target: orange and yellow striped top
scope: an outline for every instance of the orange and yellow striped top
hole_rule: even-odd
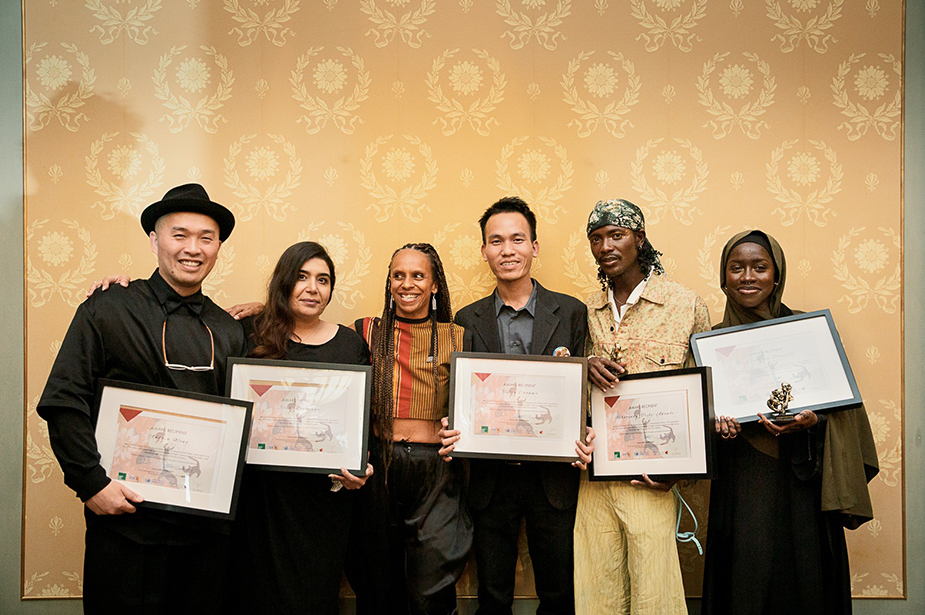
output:
[[[394,340],[395,358],[393,372],[394,417],[436,421],[447,415],[449,390],[450,355],[454,348],[450,335],[455,339],[455,350],[463,350],[463,328],[451,323],[437,323],[437,408],[434,407],[434,379],[432,363],[430,358],[432,325],[430,318],[416,320],[400,319],[396,317],[394,328]],[[369,346],[373,325],[379,318],[362,318],[362,336]]]

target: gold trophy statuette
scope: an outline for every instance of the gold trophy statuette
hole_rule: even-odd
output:
[[[787,412],[789,404],[793,399],[792,392],[792,386],[788,383],[781,383],[781,387],[772,391],[767,402],[768,408],[772,411],[769,420],[778,425],[787,425],[795,420],[796,414]]]

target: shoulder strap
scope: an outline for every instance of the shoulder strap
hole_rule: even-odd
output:
[[[370,348],[372,344],[373,329],[379,322],[379,317],[366,317],[364,318],[360,318],[355,321],[354,326],[355,330],[358,332]]]

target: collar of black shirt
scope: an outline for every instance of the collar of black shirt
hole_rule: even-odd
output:
[[[504,302],[500,297],[497,288],[494,291],[494,300],[495,316],[500,315],[501,311],[504,307],[508,307],[515,312],[526,310],[530,315],[535,317],[535,309],[537,298],[537,284],[535,280],[532,280],[533,284],[533,289],[527,303],[519,310],[515,310]]]
[[[152,275],[147,281],[158,301],[165,309],[168,314],[173,312],[184,305],[198,315],[201,315],[204,302],[204,296],[201,289],[189,296],[185,297],[178,294],[163,278],[160,274],[159,270],[155,270]]]

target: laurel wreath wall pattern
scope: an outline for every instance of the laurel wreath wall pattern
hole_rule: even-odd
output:
[[[151,168],[145,181],[125,187],[118,180],[110,181],[104,179],[98,163],[99,156],[106,145],[114,140],[119,133],[105,133],[90,145],[90,153],[85,159],[86,181],[103,200],[94,202],[91,207],[100,209],[102,219],[109,220],[122,212],[135,216],[140,215],[142,208],[150,202],[155,189],[162,185],[165,168],[164,158],[159,155],[159,147],[144,134],[133,133],[129,135],[151,155]]]
[[[771,75],[769,65],[754,53],[742,52],[748,61],[755,64],[757,70],[763,77],[763,86],[758,95],[757,101],[745,102],[737,111],[729,102],[721,101],[716,98],[710,85],[710,78],[719,63],[727,59],[729,52],[715,54],[704,66],[702,74],[697,80],[697,90],[700,94],[699,100],[713,118],[703,125],[712,127],[714,138],[720,139],[728,135],[733,128],[737,127],[750,138],[759,139],[762,128],[769,128],[767,122],[759,119],[774,102],[775,80]]]
[[[517,194],[530,203],[539,217],[551,224],[556,224],[559,215],[564,212],[564,207],[560,202],[566,191],[572,187],[573,167],[565,147],[557,143],[555,139],[547,137],[539,137],[539,141],[553,152],[555,157],[559,159],[559,173],[553,185],[545,185],[537,191],[526,185],[514,183],[512,175],[509,170],[509,161],[516,149],[528,141],[528,137],[518,137],[502,148],[500,159],[496,163],[497,186],[506,194]]]
[[[701,246],[698,250],[697,262],[699,266],[701,279],[712,285],[718,281],[719,277],[714,265],[718,260],[713,251],[720,237],[726,237],[729,233],[731,228],[727,225],[715,227],[712,231],[705,235]],[[703,298],[710,302],[713,310],[718,312],[725,307],[725,296],[721,289],[716,291]]]
[[[75,307],[85,299],[85,290],[82,285],[86,284],[91,273],[95,271],[95,264],[98,253],[96,245],[92,241],[89,231],[76,220],[62,219],[61,224],[75,232],[82,245],[81,256],[77,267],[65,271],[57,275],[48,270],[34,267],[31,256],[27,256],[26,264],[28,288],[27,288],[30,304],[35,307],[41,307],[57,296],[69,306]],[[39,230],[48,224],[49,220],[33,220],[26,229],[26,241],[31,240]],[[59,236],[65,238],[69,242],[69,236]],[[61,259],[62,264],[68,261]]]
[[[429,240],[441,254],[455,310],[491,293],[496,281],[484,259],[478,219],[489,205],[507,194],[524,198],[537,216],[540,251],[530,273],[546,287],[582,298],[601,289],[584,230],[591,207],[600,199],[626,198],[640,206],[668,276],[694,289],[707,303],[714,323],[721,319],[727,298],[719,288],[719,254],[729,236],[756,227],[777,237],[790,262],[785,301],[792,309],[831,309],[865,399],[883,470],[871,485],[877,519],[847,536],[855,596],[904,597],[903,437],[903,367],[903,221],[904,3],[879,0],[394,0],[43,0],[23,3],[24,210],[26,335],[22,594],[31,598],[81,596],[82,507],[65,486],[49,442],[46,423],[33,410],[70,320],[92,281],[113,273],[147,278],[157,263],[137,219],[142,209],[174,186],[195,181],[235,213],[237,224],[204,288],[222,307],[260,299],[280,253],[300,239],[321,242],[336,264],[337,286],[324,318],[341,324],[382,310],[382,276],[396,246]],[[701,595],[702,557],[687,544],[679,549],[687,595]],[[521,540],[516,595],[533,595],[533,570],[525,539]],[[708,521],[707,491],[685,484],[683,490],[699,521],[701,543]],[[469,569],[458,588],[462,595],[475,595],[476,575]]]
[[[808,18],[805,22],[793,13],[787,15],[778,0],[766,0],[767,15],[782,32],[775,35],[771,40],[780,42],[780,50],[786,53],[794,51],[801,42],[805,42],[809,48],[819,53],[825,53],[828,49],[828,44],[837,42],[832,33],[828,32],[842,15],[843,0],[832,0],[827,5],[823,13]],[[812,7],[817,3],[811,2]]]
[[[29,478],[30,482],[34,484],[41,483],[52,476],[58,465],[49,442],[46,423],[41,422],[38,429],[39,437],[34,439],[31,428],[26,434],[26,456],[28,460]],[[28,405],[27,412],[27,418],[35,415],[39,398],[35,397]]]
[[[498,0],[496,6],[497,13],[504,18],[504,23],[514,28],[504,32],[503,38],[508,39],[512,49],[521,49],[534,39],[539,45],[548,50],[556,50],[560,40],[564,38],[563,32],[556,30],[563,25],[564,21],[571,13],[571,0],[558,0],[553,11],[531,17],[527,13],[516,11],[509,0]],[[543,6],[545,2],[534,2],[523,3],[528,5]]]
[[[901,297],[899,292],[902,280],[902,271],[898,262],[890,275],[881,277],[872,283],[862,275],[851,274],[846,257],[846,252],[856,238],[864,232],[865,227],[852,228],[839,239],[831,260],[834,267],[834,276],[850,294],[841,296],[839,302],[847,302],[849,313],[857,313],[865,309],[872,298],[877,307],[889,314],[895,313],[898,308]],[[880,231],[896,248],[900,248],[900,237],[890,228],[881,228]]]
[[[466,242],[466,237],[458,237],[449,250],[449,258],[444,263],[447,275],[447,281],[451,296],[452,307],[455,310],[490,293],[495,285],[495,280],[489,271],[479,271],[473,277],[469,274],[453,270],[452,264],[464,271],[471,269],[473,243]],[[446,244],[448,237],[458,235],[459,223],[448,223],[435,234],[430,242],[437,250],[446,256],[447,252]],[[466,264],[455,260],[460,247],[466,247]],[[480,245],[480,240],[475,240],[474,245]]]
[[[821,141],[811,139],[809,143],[816,149],[823,152],[825,158],[829,163],[829,177],[823,187],[803,194],[795,188],[786,188],[779,173],[778,165],[785,153],[796,145],[799,140],[788,140],[772,151],[770,161],[766,166],[767,189],[775,195],[775,199],[784,205],[773,210],[771,214],[780,214],[783,226],[793,225],[804,213],[809,221],[817,226],[822,227],[827,226],[829,216],[837,215],[833,209],[824,206],[831,202],[834,195],[840,192],[844,175],[842,167],[838,162],[836,152]]]
[[[376,200],[367,207],[375,212],[377,221],[383,222],[389,219],[396,209],[412,222],[420,222],[424,213],[431,210],[423,201],[436,184],[438,166],[432,155],[431,148],[418,137],[405,134],[404,139],[411,145],[417,147],[420,155],[424,160],[424,170],[419,181],[415,184],[407,184],[400,188],[400,191],[391,185],[379,183],[373,168],[373,160],[381,146],[389,142],[394,135],[389,135],[384,137],[380,137],[366,148],[366,155],[360,162],[361,186],[369,190],[369,194]]]
[[[161,57],[153,78],[155,86],[155,97],[161,100],[170,113],[162,116],[161,121],[167,120],[171,133],[182,132],[193,119],[207,133],[216,133],[220,124],[229,121],[222,115],[217,113],[231,96],[234,79],[226,58],[210,46],[200,46],[206,55],[212,59],[220,71],[221,78],[215,92],[211,95],[205,96],[194,102],[182,95],[175,95],[171,92],[167,79],[167,71],[176,56],[186,49],[186,45],[171,48],[169,52]]]
[[[61,47],[74,57],[81,69],[81,78],[74,91],[63,93],[57,100],[52,100],[49,94],[38,92],[34,89],[29,79],[25,79],[25,88],[24,97],[27,108],[26,115],[29,128],[34,131],[39,131],[46,127],[52,119],[57,119],[63,127],[72,132],[76,132],[80,126],[80,122],[90,119],[80,110],[94,94],[95,72],[91,67],[88,55],[78,50],[76,45],[61,42]],[[25,53],[25,66],[29,66],[35,55],[44,49],[47,43],[32,43]]]
[[[282,181],[270,185],[263,189],[253,184],[245,183],[241,178],[237,166],[237,159],[244,147],[253,141],[257,135],[245,135],[231,145],[223,166],[225,184],[241,201],[233,203],[232,209],[240,221],[252,220],[259,210],[263,210],[275,221],[285,221],[289,212],[296,209],[288,200],[301,183],[302,163],[297,154],[295,146],[281,135],[268,134],[267,137],[282,148],[283,152],[288,156],[288,168]],[[276,155],[266,149],[266,156]]]
[[[162,8],[161,0],[147,0],[140,4],[122,8],[127,9],[124,14],[120,9],[113,5],[106,5],[100,0],[86,0],[85,6],[92,11],[95,17],[103,22],[94,26],[90,31],[100,35],[100,42],[104,44],[111,44],[124,32],[129,39],[140,45],[145,45],[149,40],[149,34],[153,35],[158,34],[153,25],[146,23],[153,19],[155,13]],[[123,3],[117,0],[117,4]]]
[[[571,234],[562,256],[565,267],[566,274],[571,281],[573,286],[581,296],[587,296],[600,290],[600,284],[596,276],[597,272],[596,265],[588,267],[594,260],[589,258],[589,251],[587,247],[587,238],[579,231]],[[583,251],[585,255],[584,259],[579,256]],[[590,276],[586,271],[593,272]]]
[[[474,49],[472,53],[485,62],[493,77],[492,85],[484,98],[477,98],[466,106],[458,100],[445,95],[439,81],[440,74],[446,63],[458,53],[458,49],[445,51],[433,61],[432,70],[427,73],[426,82],[428,93],[428,100],[437,104],[437,110],[444,115],[433,121],[434,125],[441,124],[443,135],[448,136],[453,134],[466,122],[478,135],[485,136],[490,135],[491,125],[498,125],[498,120],[489,116],[504,99],[504,89],[507,84],[505,76],[501,71],[499,62],[486,51]]]
[[[357,123],[364,123],[356,113],[360,107],[360,103],[366,100],[371,82],[369,72],[365,70],[365,62],[349,48],[336,48],[342,55],[350,59],[351,64],[357,72],[355,85],[350,96],[341,96],[332,102],[325,101],[321,96],[310,96],[304,80],[304,72],[309,66],[311,58],[318,55],[323,48],[311,48],[299,57],[289,79],[292,90],[292,95],[308,113],[301,115],[295,122],[299,124],[304,124],[307,134],[314,134],[322,130],[329,121],[344,134],[353,134]]]
[[[564,94],[564,100],[580,118],[569,121],[568,127],[576,126],[578,137],[586,137],[593,133],[601,123],[614,137],[623,138],[626,134],[626,127],[633,127],[632,121],[623,118],[630,112],[630,108],[639,102],[639,93],[641,88],[640,79],[636,74],[634,64],[624,57],[622,53],[609,52],[610,56],[618,63],[626,75],[627,85],[620,100],[609,100],[605,108],[601,109],[592,100],[582,100],[575,82],[575,76],[580,69],[583,62],[593,56],[594,52],[581,52],[576,59],[571,60],[561,82]]]
[[[237,35],[239,44],[243,47],[254,43],[262,33],[273,45],[281,47],[287,43],[286,37],[295,33],[290,27],[285,25],[291,21],[293,16],[299,9],[299,0],[285,0],[284,4],[278,9],[271,9],[262,16],[252,9],[242,7],[239,0],[224,0],[224,7],[238,25],[230,30],[229,34]]]
[[[845,129],[849,140],[855,141],[865,135],[869,128],[873,128],[878,135],[890,141],[896,138],[900,123],[902,108],[901,89],[897,87],[892,99],[879,105],[872,111],[862,103],[850,100],[845,81],[852,68],[864,58],[866,54],[851,54],[846,61],[840,64],[837,75],[833,80],[831,88],[834,94],[834,105],[842,110],[842,114],[849,117],[850,121],[839,124],[838,129]],[[879,54],[879,57],[885,62],[900,81],[902,77],[902,64],[891,54]]]
[[[361,0],[360,9],[376,27],[369,29],[366,33],[367,37],[372,35],[376,47],[384,47],[393,41],[396,35],[411,48],[419,48],[422,44],[422,38],[431,36],[422,28],[428,17],[436,11],[436,0],[422,0],[415,10],[406,12],[400,16],[389,11],[380,9],[375,0]],[[394,4],[405,4],[408,2],[399,2]]]
[[[686,14],[667,19],[655,12],[649,12],[645,0],[630,0],[633,17],[639,20],[639,25],[647,30],[636,37],[645,41],[645,49],[650,52],[658,51],[666,42],[670,42],[681,51],[688,52],[692,50],[694,41],[701,40],[692,30],[706,14],[706,0],[693,0],[690,10]],[[669,3],[657,3],[656,4],[668,5]]]
[[[648,157],[651,149],[663,141],[660,139],[650,140],[637,150],[635,161],[631,165],[631,175],[634,187],[648,205],[646,213],[648,223],[657,224],[669,212],[683,225],[693,225],[693,216],[704,212],[692,204],[706,188],[706,180],[709,173],[707,164],[703,161],[703,152],[688,140],[674,139],[683,149],[688,151],[694,166],[694,173],[690,184],[685,188],[678,188],[670,193],[662,187],[651,186],[644,173],[644,163]],[[665,183],[670,184],[676,183],[671,176]],[[662,153],[672,157],[673,153]]]

